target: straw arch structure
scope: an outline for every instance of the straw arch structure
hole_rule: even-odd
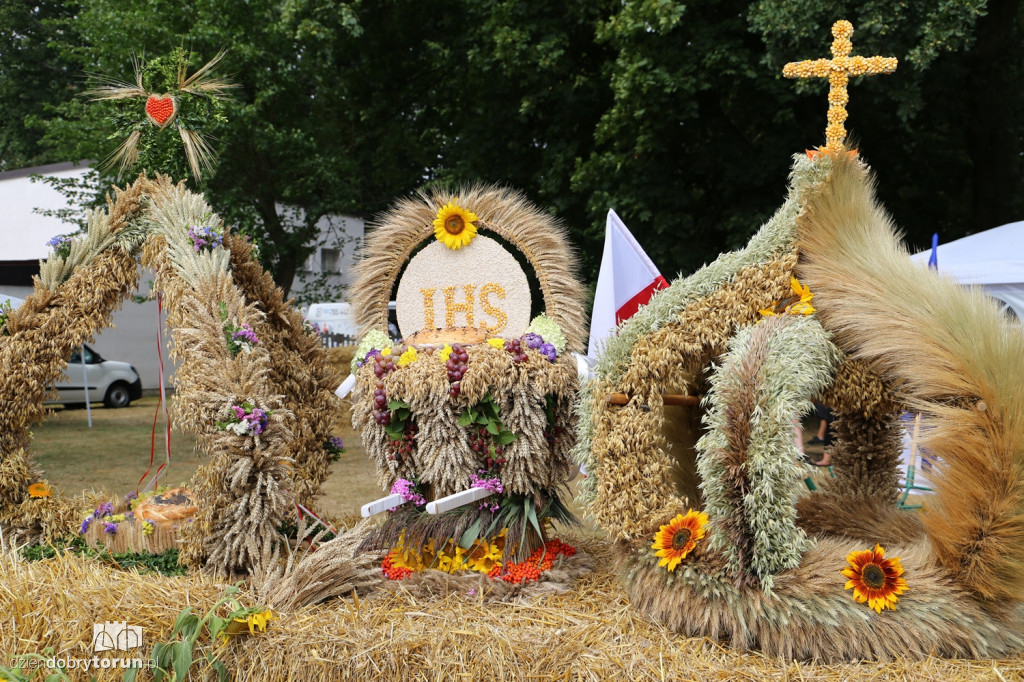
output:
[[[867,167],[854,153],[797,156],[786,202],[741,251],[725,254],[690,277],[678,280],[620,328],[601,356],[597,378],[582,396],[578,458],[590,472],[582,494],[590,514],[620,542],[623,579],[633,602],[674,629],[788,657],[832,659],[909,656],[999,656],[1022,648],[1024,632],[1019,624],[1023,575],[1024,407],[1024,340],[982,296],[911,265],[890,221],[876,201]],[[902,560],[908,588],[894,609],[876,613],[855,601],[841,572],[850,554],[878,545]],[[909,407],[928,425],[925,447],[939,460],[935,492],[923,514],[903,512],[895,506],[901,478],[899,413]],[[809,494],[790,426],[815,401],[831,405],[838,416],[832,480]],[[709,517],[707,538],[672,573],[662,566],[651,545],[659,528],[689,508],[702,509]],[[792,293],[792,277],[811,288],[816,314],[808,317],[762,315]],[[704,395],[699,406],[665,406],[664,394]],[[624,406],[608,404],[613,392],[628,396]]]
[[[568,351],[582,351],[586,332],[578,280],[575,275],[576,260],[564,228],[550,216],[531,204],[521,193],[507,188],[478,185],[455,192],[439,190],[399,201],[376,222],[387,230],[388,238],[370,241],[359,265],[358,286],[351,297],[363,335],[373,329],[386,330],[389,299],[393,283],[397,281],[402,268],[418,245],[433,237],[432,223],[439,208],[454,200],[471,208],[478,217],[477,227],[494,232],[510,243],[528,259],[538,280],[543,296],[546,315],[558,324],[566,338]]]
[[[190,484],[201,511],[181,532],[181,560],[225,573],[250,571],[275,562],[280,542],[277,527],[297,500],[308,504],[319,492],[330,462],[325,446],[337,417],[332,389],[336,382],[315,335],[304,330],[300,314],[287,305],[279,288],[253,257],[251,245],[225,228],[202,197],[162,176],[154,181],[141,178],[108,199],[108,207],[90,214],[87,234],[75,240],[65,258],[55,254],[43,264],[32,295],[13,313],[0,334],[0,531],[19,542],[47,541],[77,529],[80,512],[69,499],[48,487],[46,496],[30,495],[30,485],[42,482],[29,453],[31,425],[44,417],[44,400],[73,350],[110,322],[110,316],[137,284],[137,257],[156,272],[155,288],[163,294],[173,341],[172,355],[180,364],[176,375],[175,426],[193,431],[210,461],[199,469]],[[266,429],[257,436],[240,436],[216,426],[244,401],[270,412]],[[225,341],[225,319],[236,325],[249,324],[260,339],[252,353],[232,354]],[[223,235],[223,244],[197,251],[187,231],[194,226],[211,226]]]

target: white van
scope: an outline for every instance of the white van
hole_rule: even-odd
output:
[[[350,303],[345,302],[311,304],[305,316],[308,321],[317,325],[323,335],[346,337],[352,339],[346,343],[339,341],[339,345],[353,345],[357,342],[359,334],[359,327],[356,321],[355,313]],[[389,305],[389,335],[394,339],[399,338],[395,302],[391,301]]]

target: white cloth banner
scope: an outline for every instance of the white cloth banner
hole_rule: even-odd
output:
[[[632,316],[640,306],[647,303],[655,291],[669,285],[614,211],[608,210],[604,247],[591,318],[590,336],[588,356],[596,358],[603,340],[613,334],[618,324]]]

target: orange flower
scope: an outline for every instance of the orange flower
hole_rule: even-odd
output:
[[[898,601],[898,595],[908,590],[906,580],[902,577],[904,570],[899,557],[884,559],[884,549],[877,543],[874,550],[856,551],[850,553],[847,558],[850,567],[844,568],[841,572],[848,580],[844,589],[853,589],[854,598],[859,603],[867,602],[870,607],[880,614],[883,607],[895,610],[895,606]]]
[[[705,535],[708,518],[705,513],[689,509],[685,515],[679,514],[668,524],[662,525],[656,535],[654,544],[650,547],[657,550],[656,556],[660,557],[659,566],[667,566],[667,570],[673,571],[680,562],[695,548],[698,541],[702,539]]]
[[[39,499],[44,498],[51,497],[54,491],[44,482],[37,482],[32,484],[28,488],[28,493],[31,498]]]

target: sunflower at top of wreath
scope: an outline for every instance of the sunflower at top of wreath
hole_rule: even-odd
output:
[[[369,239],[351,299],[364,333],[354,358],[353,420],[368,455],[375,461],[384,497],[365,506],[364,514],[385,513],[385,521],[363,547],[392,550],[386,569],[396,576],[428,568],[524,577],[513,565],[535,553],[553,558],[564,548],[549,537],[553,522],[576,522],[562,501],[564,486],[576,470],[570,456],[574,433],[573,399],[579,383],[573,352],[581,350],[584,335],[581,290],[564,228],[517,193],[498,187],[473,187],[456,193],[436,192],[401,201],[383,217]],[[530,320],[532,301],[527,273],[505,245],[519,251],[537,278],[545,312]],[[389,296],[397,282],[397,318],[404,341],[391,340],[386,333]]]

